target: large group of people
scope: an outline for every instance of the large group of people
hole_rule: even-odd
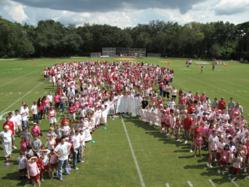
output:
[[[20,153],[19,162],[20,177],[24,179],[28,178],[36,185],[40,186],[40,181],[44,180],[44,173],[51,178],[57,178],[63,181],[63,169],[68,176],[72,169],[78,170],[78,164],[84,162],[84,151],[86,147],[86,143],[92,140],[92,134],[99,126],[107,123],[108,116],[127,114],[131,117],[138,117],[147,124],[158,126],[166,136],[174,136],[177,141],[181,141],[186,144],[190,141],[190,151],[194,150],[194,155],[200,154],[201,149],[208,147],[208,168],[216,165],[221,173],[227,172],[237,174],[241,172],[249,172],[249,133],[246,120],[244,119],[242,106],[232,98],[227,104],[224,98],[211,100],[205,93],[198,93],[186,92],[173,87],[174,71],[168,68],[150,64],[123,62],[73,62],[69,63],[59,64],[44,68],[43,74],[45,79],[50,81],[54,87],[55,93],[50,93],[40,98],[29,107],[24,101],[19,109],[8,114],[1,133],[5,162],[8,166],[12,150],[18,148]],[[41,127],[41,122],[44,118],[49,123],[47,134],[42,133],[46,126]],[[18,135],[21,139],[20,146],[16,146],[15,139]]]

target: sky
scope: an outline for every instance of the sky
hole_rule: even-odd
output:
[[[216,21],[228,21],[236,24],[249,21],[249,0],[0,0],[0,16],[11,21],[23,24],[25,23],[35,25],[41,20],[53,19],[67,25],[72,24],[78,26],[84,25],[85,23],[94,24],[107,24],[123,28],[136,26],[138,24],[146,24],[153,20],[176,22],[180,24],[185,24],[194,21],[204,23]]]

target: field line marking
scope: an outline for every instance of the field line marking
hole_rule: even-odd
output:
[[[165,187],[170,187],[169,183],[165,183]]]
[[[15,78],[7,82],[4,83],[6,84],[1,84],[0,87],[1,88],[5,86],[11,84],[9,83],[15,82],[15,81],[20,79],[21,78],[25,77],[34,73],[36,71],[33,71],[28,73]]]
[[[209,181],[209,183],[213,186],[211,187],[216,187],[215,183],[212,181],[212,179],[207,180]]]
[[[231,183],[235,184],[234,185],[234,186],[239,187],[239,186],[232,178]]]
[[[122,117],[121,118],[121,119],[124,131],[125,131],[126,136],[129,146],[133,159],[134,162],[136,167],[137,173],[138,174],[141,186],[141,187],[145,187],[144,179],[143,178],[142,173],[139,166],[135,153],[130,139],[126,126]]]
[[[189,187],[193,187],[193,185],[191,181],[187,181],[187,183]]]
[[[26,96],[28,95],[34,90],[42,84],[42,82],[41,82],[27,92],[22,96],[16,100],[3,110],[1,113],[4,113],[5,112],[13,106],[22,99]]]

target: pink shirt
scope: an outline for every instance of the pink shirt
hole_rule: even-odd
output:
[[[35,176],[39,174],[40,172],[36,162],[32,162],[34,163],[28,163],[27,165],[27,169],[29,172],[30,176]]]
[[[50,164],[55,164],[56,163],[58,158],[57,157],[55,154],[51,154],[50,159]]]
[[[36,126],[32,128],[32,134],[35,136],[39,136],[41,133],[40,127],[38,126]]]

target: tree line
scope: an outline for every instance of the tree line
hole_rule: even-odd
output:
[[[139,24],[135,27],[122,29],[114,26],[106,25],[93,25],[85,24],[84,26],[76,27],[73,25],[66,26],[59,22],[51,20],[39,21],[37,26],[27,25],[23,25],[11,22],[0,17],[0,57],[50,57],[77,56],[88,55],[92,52],[100,52],[103,47],[123,47],[146,48],[148,53],[159,53],[163,56],[174,57],[201,58],[239,59],[249,60],[249,22],[237,25],[227,22],[214,22],[205,24],[194,22],[183,25],[174,22],[152,21],[147,24]]]

